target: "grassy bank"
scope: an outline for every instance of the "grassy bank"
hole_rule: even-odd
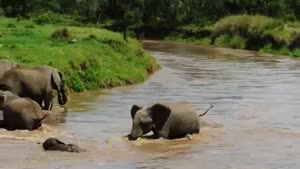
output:
[[[300,22],[285,22],[281,20],[259,15],[252,16],[248,15],[238,15],[236,16],[229,16],[222,19],[217,22],[210,25],[203,25],[199,26],[193,25],[178,29],[164,38],[164,39],[169,40],[189,42],[204,44],[212,44],[216,46],[234,48],[252,50],[274,54],[287,55],[296,57],[300,57]]]
[[[138,83],[147,79],[148,75],[155,71],[159,67],[154,59],[144,51],[138,41],[129,38],[128,42],[124,41],[121,34],[111,32],[103,29],[91,28],[85,28],[70,26],[66,27],[51,25],[37,25],[31,22],[22,20],[18,22],[14,19],[0,18],[0,59],[9,59],[17,62],[27,67],[33,67],[39,65],[50,65],[58,68],[64,73],[68,85],[73,91],[80,92],[89,89],[107,88],[130,84]],[[70,43],[75,37],[76,43]]]

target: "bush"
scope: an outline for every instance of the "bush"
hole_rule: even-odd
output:
[[[6,26],[9,28],[16,28],[16,25],[14,24],[10,23]]]
[[[240,36],[236,35],[225,34],[223,35],[218,38],[217,37],[216,44],[219,46],[228,47],[238,49],[236,48],[243,49],[246,47],[246,39]]]
[[[41,24],[39,25],[44,24],[50,23],[50,18],[48,13],[44,13],[46,14],[42,14],[38,16],[38,17],[34,19],[34,22],[37,24]]]
[[[87,41],[92,40],[97,40],[97,38],[94,34],[90,34],[89,36],[83,38],[83,40]]]
[[[25,26],[25,28],[29,28],[30,29],[35,28],[35,26],[33,24],[29,24]]]
[[[0,9],[0,16],[4,16],[5,15],[5,11],[1,8]]]
[[[41,24],[39,25],[46,24],[62,24],[60,23],[71,25],[73,23],[78,23],[75,20],[74,16],[65,15],[52,13],[53,12],[49,12],[42,14],[38,16],[33,20],[36,24]]]
[[[53,33],[52,33],[51,37],[54,39],[69,39],[71,37],[69,32],[67,28],[65,28],[57,30]]]
[[[287,53],[285,49],[280,49],[284,47],[293,49],[297,48],[300,44],[300,27],[299,23],[285,23],[281,20],[269,18],[270,17],[255,15],[256,16],[244,15],[238,15],[236,16],[230,16],[220,20],[214,25],[213,39],[218,39],[219,43],[228,46],[233,47],[239,47],[240,44],[248,49],[254,49],[256,50],[262,48],[267,44],[271,44],[273,49],[279,49],[285,54]],[[230,35],[234,38],[228,42],[224,43],[228,37],[222,36],[226,34]],[[246,46],[242,45],[244,40],[246,42]],[[241,37],[244,39],[242,41]]]
[[[81,92],[85,90],[84,84],[82,82],[78,74],[74,73],[72,73],[72,74],[68,76],[66,80],[67,80],[67,84],[69,84],[72,89],[76,92]]]
[[[221,35],[225,33],[229,33],[234,35],[251,36],[261,36],[265,31],[274,29],[275,28],[282,25],[283,23],[282,21],[264,16],[257,15],[253,16],[247,15],[238,15],[236,16],[230,16],[220,20],[214,25],[214,35],[219,36],[217,35]]]

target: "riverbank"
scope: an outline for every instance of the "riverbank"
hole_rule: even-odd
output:
[[[39,65],[49,65],[58,68],[65,74],[65,78],[68,86],[72,91],[79,92],[91,89],[108,88],[125,85],[133,84],[145,81],[149,75],[159,68],[156,60],[144,51],[140,43],[132,38],[128,38],[128,41],[124,41],[121,34],[112,32],[104,29],[82,27],[54,25],[37,25],[30,21],[22,20],[18,22],[16,19],[0,18],[0,59],[8,59],[19,63],[27,67],[33,67]]]
[[[235,16],[229,16],[209,25],[191,25],[183,26],[170,31],[160,38],[168,41],[172,41],[194,43],[204,45],[213,45],[217,47],[225,47],[237,49],[243,49],[278,55],[286,55],[296,57],[300,57],[300,22],[285,22],[281,20],[259,15],[252,16],[248,15],[237,15]]]

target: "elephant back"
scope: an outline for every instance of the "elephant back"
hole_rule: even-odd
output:
[[[37,120],[36,113],[36,108],[34,104],[33,105],[29,98],[18,98],[11,101],[6,105],[5,106],[3,112],[3,118],[5,129],[10,130],[23,129],[32,130],[36,128],[41,125],[39,124],[36,126],[35,123],[36,118]]]
[[[0,79],[3,77],[5,73],[11,69],[19,66],[18,64],[11,62],[7,60],[0,60]]]
[[[176,134],[184,133],[182,134],[190,133],[194,133],[199,131],[200,123],[199,118],[196,112],[193,108],[192,106],[187,103],[183,102],[184,103],[180,103],[170,104],[168,105],[171,110],[171,115],[169,119],[171,121],[170,123],[171,125],[174,124],[174,126],[171,126],[171,130],[174,130],[173,132],[171,131],[171,133],[178,133]]]

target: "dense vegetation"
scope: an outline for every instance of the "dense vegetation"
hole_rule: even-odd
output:
[[[22,48],[19,54],[9,54],[15,58],[29,56],[29,53],[23,55],[24,49],[33,48],[39,51],[53,51],[53,56],[60,55],[78,56],[80,59],[85,58],[84,53],[92,51],[104,57],[100,62],[108,63],[98,66],[99,70],[110,64],[109,59],[120,59],[116,62],[128,67],[135,63],[133,56],[143,56],[144,59],[137,61],[149,66],[145,55],[139,48],[137,42],[132,39],[126,42],[127,36],[137,36],[143,31],[146,38],[154,38],[202,42],[206,44],[212,43],[218,46],[256,50],[271,53],[300,56],[300,22],[300,0],[294,0],[179,0],[46,0],[0,0],[0,15],[13,18],[17,28],[13,28],[14,24],[8,25],[10,21],[3,21],[2,30],[16,37],[3,40],[10,43],[10,48]],[[93,88],[100,85],[100,87],[121,85],[127,77],[126,73],[118,74],[118,70],[108,70],[115,73],[114,77],[118,77],[119,80],[112,79],[108,76],[103,81],[96,84],[87,83],[86,81],[92,81],[93,77],[86,78],[83,73],[74,75],[68,71],[72,67],[80,67],[79,58],[70,62],[65,60],[69,68],[64,69],[70,76],[69,83],[75,84],[76,79],[81,79],[82,83],[79,88]],[[63,42],[55,40],[49,38],[54,31],[61,27],[57,25],[67,25],[72,35],[78,37],[78,43],[70,47]],[[95,28],[104,28],[116,31],[123,32],[123,41],[121,35]],[[130,83],[141,80],[145,76],[140,75],[126,81]],[[116,56],[123,55],[130,56],[126,61],[120,57],[107,57],[116,51]],[[23,43],[29,40],[32,44],[37,40],[45,43],[28,46]],[[0,48],[5,53],[9,52],[8,46]],[[90,49],[95,44],[103,47]],[[104,76],[104,72],[97,71],[99,75]],[[82,26],[91,28],[83,29],[77,28]],[[52,59],[50,63],[57,64]]]
[[[121,34],[111,32],[106,30],[93,28],[84,28],[71,26],[43,25],[37,25],[30,21],[16,21],[16,19],[0,18],[0,59],[6,59],[15,61],[26,67],[31,67],[44,64],[53,66],[58,68],[64,72],[68,86],[75,91],[79,92],[88,89],[106,88],[135,83],[144,81],[150,73],[156,70],[158,66],[153,58],[144,52],[138,41],[130,38],[125,42]],[[73,42],[74,38],[76,38],[76,42]]]
[[[22,16],[26,18],[37,16],[49,11],[54,13],[65,14],[74,16],[77,20],[94,23],[100,23],[109,20],[113,20],[126,27],[129,26],[139,26],[144,25],[171,28],[175,26],[191,24],[204,24],[207,22],[212,22],[229,15],[246,14],[258,14],[278,18],[285,20],[293,21],[300,18],[300,0],[213,0],[215,1],[207,0],[46,0],[0,0],[1,9],[0,14],[11,17]]]

